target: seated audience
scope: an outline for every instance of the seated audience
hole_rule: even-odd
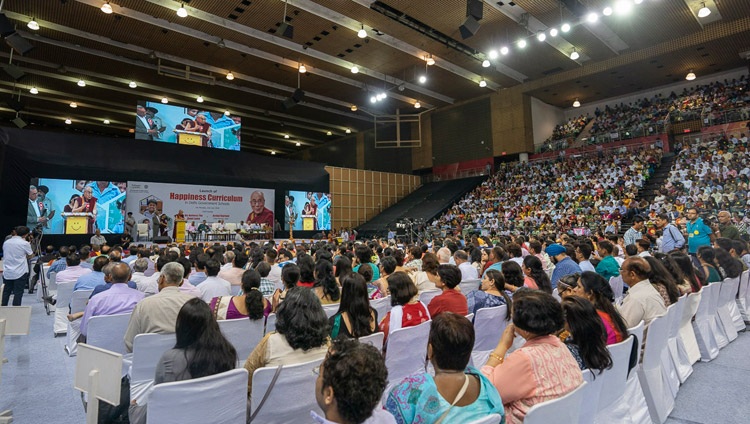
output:
[[[260,274],[256,271],[251,269],[244,272],[242,276],[242,294],[237,296],[225,296],[213,298],[210,303],[210,309],[217,320],[248,318],[252,320],[265,319],[271,313],[272,303],[266,300],[260,291],[260,285],[261,281]]]
[[[103,269],[109,262],[108,256],[99,256],[94,259],[92,272],[81,275],[77,280],[74,287],[74,291],[83,290],[92,290],[96,288],[96,286],[105,284]]]
[[[482,308],[487,308],[508,305],[508,313],[505,318],[510,319],[511,298],[506,288],[505,279],[502,273],[496,270],[488,270],[484,275],[480,288],[466,294],[468,312],[476,315],[477,311]]]
[[[340,303],[341,298],[341,292],[333,273],[333,267],[330,261],[326,260],[319,260],[315,266],[315,284],[312,289],[320,300],[323,305]]]
[[[457,250],[453,255],[454,261],[458,267],[461,273],[461,281],[474,280],[479,278],[477,270],[469,261],[469,258],[466,252],[462,250]]]
[[[608,334],[593,304],[584,298],[576,296],[568,296],[561,302],[565,319],[565,330],[561,333],[560,338],[568,348],[582,370],[589,369],[596,374],[600,374],[606,369],[610,369],[613,364],[607,345]]]
[[[310,288],[314,287],[315,283],[315,262],[312,256],[305,254],[297,256],[297,264],[300,273],[299,280],[296,286]]]
[[[218,277],[230,283],[234,288],[238,288],[242,284],[241,280],[244,272],[244,269],[248,262],[248,256],[243,251],[237,250],[231,263],[233,265],[225,269],[221,269],[218,275]]]
[[[434,317],[443,312],[453,312],[463,316],[468,315],[467,299],[460,291],[457,287],[461,280],[461,271],[454,265],[449,265],[443,264],[438,267],[437,278],[433,281],[438,289],[442,290],[441,294],[433,298],[429,304],[428,309],[431,317]]]
[[[201,298],[208,304],[214,297],[230,296],[232,288],[231,284],[218,276],[221,266],[219,262],[212,259],[206,262],[206,268],[207,278],[197,286],[201,293]]]
[[[390,294],[392,308],[379,324],[380,331],[384,333],[387,340],[390,331],[417,325],[430,320],[430,314],[424,304],[419,301],[416,287],[407,274],[403,272],[396,272],[388,277],[388,290]]]
[[[436,290],[437,288],[433,282],[436,277],[439,264],[436,254],[429,253],[424,253],[420,263],[421,271],[410,273],[410,276],[413,280],[419,292],[430,290]]]
[[[613,256],[614,247],[612,243],[606,240],[603,240],[598,243],[599,249],[598,253],[601,259],[595,268],[596,272],[604,277],[608,282],[611,278],[619,276],[619,272],[620,266]]]
[[[380,273],[378,267],[372,263],[373,252],[370,247],[364,244],[360,244],[354,249],[355,259],[353,271],[357,272],[361,266],[368,266],[372,268],[373,274],[370,280],[377,281],[380,277]]]
[[[660,260],[652,256],[643,258],[649,265],[651,269],[648,275],[648,278],[652,285],[659,293],[667,307],[672,304],[676,303],[680,296],[680,292],[677,285],[677,282],[673,276]]]
[[[142,300],[145,296],[143,293],[128,286],[130,278],[131,271],[127,264],[122,263],[112,264],[111,275],[111,288],[91,297],[84,311],[80,326],[80,331],[82,336],[86,337],[88,324],[89,320],[93,317],[97,316],[123,314],[132,312],[138,302]]]
[[[552,290],[551,282],[549,277],[543,268],[542,261],[537,257],[533,255],[528,255],[523,260],[522,270],[526,278],[524,285],[530,288],[544,291],[551,294]]]
[[[515,291],[522,287],[526,287],[535,290],[539,288],[531,277],[525,276],[521,266],[515,261],[510,260],[502,263],[502,273],[507,284],[511,291]]]
[[[369,335],[375,332],[378,328],[378,312],[370,306],[367,290],[367,286],[361,274],[357,273],[351,273],[344,276],[342,280],[341,300],[338,312],[333,316],[329,318],[329,323],[331,330],[331,338],[335,339],[339,337],[357,338]]]
[[[622,305],[618,308],[628,328],[636,327],[643,320],[647,327],[653,319],[666,313],[666,308],[664,299],[649,281],[648,277],[651,272],[651,268],[644,258],[636,257],[626,259],[620,270],[624,282],[629,288],[627,296],[624,297]]]
[[[296,287],[300,276],[300,271],[298,265],[291,263],[284,266],[282,270],[281,277],[284,286],[284,290],[277,289],[274,294],[272,300],[273,312],[276,312],[281,302],[283,302],[288,292],[291,288]]]
[[[584,298],[591,302],[600,318],[606,332],[606,342],[608,345],[618,343],[624,340],[628,334],[628,328],[626,323],[623,318],[614,306],[615,297],[611,287],[607,281],[600,275],[594,272],[586,271],[579,275],[575,274],[564,278],[558,287],[560,295],[565,299],[570,296],[579,296]]]

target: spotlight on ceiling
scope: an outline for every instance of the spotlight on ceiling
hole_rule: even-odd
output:
[[[328,136],[332,136],[332,132],[331,131],[327,131],[326,134]]]
[[[426,60],[426,64],[429,66],[431,66],[435,65],[435,61],[431,54],[427,56],[425,60]]]
[[[633,1],[631,0],[618,0],[615,4],[615,10],[617,14],[622,15],[628,15],[632,10],[633,5]]]
[[[556,37],[558,34],[558,30],[555,28],[551,28],[549,31],[551,37]]]
[[[224,115],[226,116],[230,116],[231,114],[229,110],[225,110],[227,111],[224,111]]]
[[[36,19],[35,18],[31,18],[33,19],[29,21],[27,25],[28,28],[35,31],[40,29],[40,26],[38,22],[34,20]]]
[[[350,109],[352,112],[356,112],[358,109],[359,108],[355,105],[352,105],[351,104]]]
[[[273,150],[269,153],[272,155],[276,155],[276,151]]]
[[[110,4],[109,5],[109,1],[106,1],[101,7],[100,9],[103,13],[108,14],[112,14],[113,12],[113,10]]]
[[[479,81],[479,87],[483,88],[487,86],[487,82],[483,79]]]
[[[490,50],[488,53],[488,57],[492,60],[494,60],[498,58],[498,52],[495,50]]]
[[[573,60],[578,60],[580,56],[575,47],[574,47],[573,52],[570,54],[570,58]]]
[[[482,67],[487,68],[488,66],[489,68],[491,64],[489,60],[484,60],[482,63]]]
[[[421,103],[418,101],[417,100],[414,104],[414,108],[416,109],[420,109],[421,107]]]
[[[199,95],[196,100],[199,103],[203,103],[204,101],[203,97]]]
[[[188,12],[187,11],[184,7],[184,4],[181,4],[181,8],[177,9],[176,13],[178,17],[184,18],[188,16]]]
[[[540,31],[537,35],[537,38],[539,42],[544,42],[546,39],[546,35],[545,33]]]
[[[68,105],[72,108],[77,108],[78,106],[76,102],[72,102]]]
[[[589,23],[593,23],[597,22],[599,18],[598,14],[594,12],[589,12],[591,13],[587,14],[586,19]]]
[[[566,23],[563,23],[561,26],[561,30],[564,34],[565,33],[569,32],[571,28],[570,24]]]
[[[137,83],[134,81],[130,81],[128,85],[131,88],[137,88]]]
[[[358,66],[354,65],[351,69],[351,73],[355,74],[359,73],[359,69]]]
[[[300,142],[296,142],[295,146],[298,147],[302,146],[301,145],[301,143]]]
[[[284,134],[283,138],[285,139],[289,139],[290,138],[289,134]]]
[[[108,125],[110,124],[110,120],[106,119],[104,119],[103,122],[103,124]]]
[[[517,43],[519,48],[523,48],[522,49],[526,47],[527,43],[525,39],[520,39]]]
[[[68,119],[65,119],[64,123],[68,125],[70,125],[72,122],[70,118],[66,118]]]
[[[232,81],[235,77],[231,71],[227,73],[226,78],[226,79],[231,81],[231,79]]]
[[[703,2],[701,3],[702,7],[699,10],[697,15],[698,15],[699,18],[703,18],[707,17],[711,14],[711,10],[706,6],[705,2]]]
[[[32,94],[38,94],[38,89],[35,87],[30,87],[32,88],[28,91]]]
[[[161,99],[161,103],[166,104],[168,104],[169,101],[168,98],[164,97]]]
[[[352,132],[351,129],[347,128],[345,131],[346,134],[350,134]]]
[[[577,97],[573,103],[573,107],[576,108],[580,107],[581,105],[581,104]]]
[[[503,46],[502,48],[501,46],[500,53],[503,55],[507,55],[509,52],[509,48],[507,46]]]
[[[690,72],[686,75],[685,79],[689,81],[692,81],[696,79],[696,74],[692,71],[694,70],[690,70]]]
[[[423,84],[427,82],[427,77],[424,75],[420,75],[418,79],[419,83]]]
[[[86,82],[84,80],[80,79],[77,83],[78,86],[80,87],[84,87],[86,86]]]
[[[301,73],[303,74],[307,72],[307,70],[304,64],[300,64],[298,69],[299,73]]]
[[[379,100],[375,97],[377,96],[371,96],[370,98],[370,102],[373,103],[375,103]]]
[[[602,14],[605,16],[610,16],[613,14],[613,10],[611,6],[610,8],[609,6],[604,8]]]
[[[368,36],[367,32],[364,28],[363,24],[362,23],[361,28],[357,33],[357,35],[358,37],[363,39],[367,37]]]

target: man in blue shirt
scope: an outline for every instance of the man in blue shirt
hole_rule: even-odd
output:
[[[686,215],[688,219],[687,225],[688,241],[688,250],[690,255],[695,255],[699,247],[704,246],[711,246],[713,239],[713,234],[711,228],[704,223],[702,218],[698,217],[698,212],[696,208],[689,208]]]
[[[105,284],[105,276],[102,270],[109,262],[108,256],[97,256],[93,263],[93,271],[78,278],[78,279],[74,287],[74,291],[83,290],[93,290],[99,285]]]
[[[576,273],[582,273],[581,269],[567,254],[566,248],[559,244],[550,244],[545,250],[555,264],[555,267],[551,279],[552,289],[556,288],[558,281],[564,276]]]
[[[70,251],[67,246],[61,246],[59,249],[59,254],[60,258],[53,262],[49,268],[47,272],[47,278],[50,278],[52,272],[56,273],[62,271],[66,269],[67,265],[66,259]]]
[[[668,253],[676,249],[682,249],[684,246],[685,240],[680,230],[670,223],[669,216],[665,212],[657,216],[656,222],[657,226],[662,232],[662,240],[660,248],[660,253]]]

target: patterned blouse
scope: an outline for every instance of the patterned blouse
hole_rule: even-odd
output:
[[[473,290],[466,295],[468,307],[468,312],[470,313],[476,314],[479,309],[501,306],[506,304],[505,299],[501,296],[493,295],[481,290]]]

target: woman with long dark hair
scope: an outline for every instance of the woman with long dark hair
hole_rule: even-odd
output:
[[[341,281],[344,276],[352,273],[352,263],[348,256],[342,255],[335,260],[335,268],[334,275],[339,286],[342,285]]]
[[[265,318],[269,315],[272,309],[272,303],[266,300],[260,291],[261,276],[256,270],[250,269],[244,272],[241,279],[242,287],[242,294],[238,296],[223,296],[213,298],[210,304],[210,309],[217,320],[247,318],[254,320]]]
[[[523,265],[522,270],[526,277],[534,281],[536,288],[551,294],[552,290],[551,282],[543,268],[541,260],[537,257],[532,255],[528,255],[523,260]]]
[[[513,261],[506,261],[502,263],[502,267],[501,271],[505,279],[507,285],[514,286],[510,290],[514,292],[517,289],[525,286],[525,277],[522,270],[520,265]]]
[[[584,297],[592,303],[601,319],[607,333],[607,344],[609,345],[621,342],[628,336],[628,327],[623,318],[615,307],[613,303],[615,299],[612,289],[607,280],[603,277],[595,272],[591,271],[585,271],[581,274],[576,286],[570,288],[572,294]]]
[[[369,335],[375,332],[377,328],[378,318],[377,311],[370,306],[367,289],[367,285],[363,277],[358,273],[352,273],[345,276],[342,281],[342,287],[341,300],[338,312],[328,320],[331,328],[331,338],[346,337],[353,338],[357,338]]]
[[[715,248],[716,263],[719,268],[720,273],[724,279],[729,278],[735,278],[739,277],[743,270],[742,264],[739,260],[734,258],[725,249],[719,248]]]
[[[694,293],[696,293],[700,291],[702,287],[708,284],[703,275],[699,272],[697,272],[692,260],[688,255],[678,251],[674,251],[667,254],[672,258],[675,263],[681,270],[683,274],[689,282],[692,288]]]
[[[684,274],[681,267],[676,262],[672,256],[662,253],[656,253],[652,256],[660,261],[674,279],[681,296],[682,295],[694,292],[695,288],[692,284],[690,279]],[[700,286],[698,286],[698,290],[700,290]]]
[[[677,286],[677,283],[674,278],[660,260],[659,260],[652,256],[648,256],[643,258],[649,263],[651,270],[648,276],[649,281],[662,297],[667,307],[672,304],[676,303],[680,296],[680,292]]]
[[[333,273],[333,267],[330,261],[324,260],[320,260],[316,263],[314,272],[315,278],[315,284],[313,289],[317,297],[320,299],[322,304],[334,304],[339,302],[341,298],[340,290]]]
[[[582,370],[586,369],[597,370],[599,375],[606,369],[611,369],[613,362],[607,347],[607,334],[602,321],[592,303],[580,296],[568,296],[562,300],[563,313],[565,320],[565,330],[559,337],[566,345]]]
[[[696,253],[700,263],[700,269],[707,284],[708,283],[719,282],[722,280],[720,275],[715,266],[716,258],[715,253],[713,248],[709,246],[701,246]]]
[[[486,272],[481,281],[481,285],[478,290],[474,290],[466,294],[468,308],[468,312],[476,314],[479,309],[507,305],[508,307],[508,313],[506,319],[510,318],[511,299],[506,289],[505,279],[502,273],[493,269]]]
[[[300,271],[300,279],[297,285],[303,287],[312,288],[315,284],[315,263],[313,259],[310,255],[302,254],[297,256],[297,265]]]

